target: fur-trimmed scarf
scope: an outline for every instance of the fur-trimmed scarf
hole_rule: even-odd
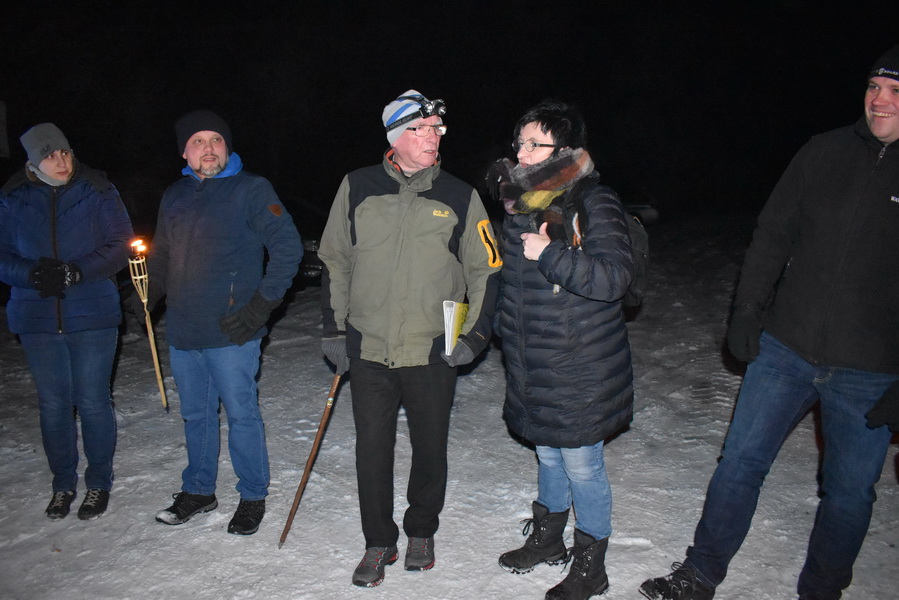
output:
[[[594,164],[587,150],[566,148],[544,161],[527,167],[523,167],[507,158],[497,161],[491,168],[488,184],[493,194],[503,205],[508,214],[529,214],[533,231],[537,232],[544,221],[549,223],[547,233],[552,240],[566,237],[566,225],[563,221],[565,194],[579,181],[594,170]],[[574,231],[568,244],[579,245],[579,228],[576,224],[566,224]]]

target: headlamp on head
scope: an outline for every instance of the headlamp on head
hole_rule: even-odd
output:
[[[387,132],[403,126],[412,121],[422,118],[426,118],[436,115],[442,117],[446,112],[446,103],[441,99],[430,100],[422,96],[400,96],[396,101],[408,100],[419,104],[419,110],[406,115],[386,126]]]
[[[445,103],[442,99],[430,100],[423,97],[413,98],[415,97],[404,97],[413,100],[420,104],[420,108],[419,112],[422,118],[426,118],[434,115],[443,116],[446,112],[446,107]]]

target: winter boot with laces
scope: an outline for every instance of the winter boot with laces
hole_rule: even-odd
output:
[[[598,540],[576,528],[574,534],[575,545],[570,552],[571,566],[565,579],[546,593],[545,600],[584,600],[604,593],[609,587],[609,582],[605,568],[604,561],[608,543],[608,538]]]
[[[385,566],[390,565],[396,562],[398,558],[398,551],[396,545],[389,547],[374,547],[366,549],[363,559],[356,568],[352,577],[352,583],[357,586],[366,587],[374,587],[380,584],[384,577]]]
[[[88,489],[85,497],[77,513],[78,518],[82,520],[89,520],[97,518],[104,514],[108,506],[108,502],[111,494],[108,490],[96,489]]]
[[[193,516],[199,513],[208,512],[215,509],[218,505],[215,495],[207,495],[191,494],[183,491],[173,495],[174,501],[173,505],[166,509],[157,513],[155,517],[156,521],[171,525],[176,525],[181,524],[187,521]]]
[[[639,591],[642,595],[651,600],[711,600],[714,596],[714,589],[707,586],[699,580],[696,570],[689,566],[678,563],[672,563],[673,572],[666,576],[647,580],[642,584]]]
[[[499,557],[499,566],[513,573],[520,574],[532,571],[536,565],[542,562],[552,565],[560,564],[565,561],[567,554],[562,535],[568,519],[569,510],[558,513],[549,513],[546,507],[536,501],[532,503],[533,518],[524,520],[525,525],[522,531],[522,535],[529,535],[523,547],[503,554]]]
[[[409,537],[407,549],[404,562],[404,568],[408,571],[421,571],[430,569],[435,565],[434,537],[423,538],[419,537]]]
[[[47,518],[54,520],[58,520],[62,519],[68,515],[70,511],[70,506],[76,495],[74,491],[58,491],[53,493],[51,500],[45,511]]]
[[[253,501],[241,499],[235,513],[228,526],[228,533],[239,535],[252,535],[258,530],[265,513],[265,499]]]

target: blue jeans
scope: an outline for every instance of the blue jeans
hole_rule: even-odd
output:
[[[270,477],[263,422],[259,408],[256,377],[259,368],[260,340],[254,340],[239,346],[234,345],[196,350],[179,350],[170,346],[171,369],[179,392],[181,414],[183,419],[188,456],[188,465],[182,473],[182,491],[193,494],[210,495],[215,493],[220,447],[219,403],[225,408],[229,428],[228,443],[232,465],[239,480],[236,488],[242,500],[260,500],[267,496]]]
[[[83,448],[88,464],[85,473],[85,483],[88,489],[111,490],[113,478],[113,459],[116,443],[116,423],[110,392],[110,380],[118,339],[117,327],[72,333],[54,334],[37,333],[20,335],[31,373],[36,383],[43,445],[53,477],[53,491],[75,491],[77,482],[78,451],[75,410],[80,418]]]
[[[821,470],[821,496],[804,566],[799,578],[798,592],[825,600],[838,599],[851,580],[852,568],[866,534],[876,496],[874,486],[880,477],[891,436],[886,425],[873,430],[867,427],[865,415],[899,376],[847,369],[811,365],[768,333],[761,337],[760,354],[747,369],[720,461],[709,485],[702,516],[685,562],[697,569],[706,584],[716,586],[725,578],[729,562],[739,549],[749,529],[763,481],[786,437],[816,402],[820,400],[824,449]]]
[[[552,513],[564,512],[574,505],[577,528],[598,540],[609,537],[612,533],[611,518],[612,500],[611,489],[604,463],[603,441],[594,445],[575,448],[555,448],[537,445],[536,450],[539,462],[538,471],[538,501]]]

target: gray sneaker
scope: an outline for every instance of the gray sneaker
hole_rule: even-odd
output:
[[[395,545],[390,547],[374,547],[366,549],[364,557],[353,573],[352,584],[363,587],[374,587],[380,584],[384,577],[384,569],[386,565],[390,565],[396,562],[398,557],[397,547]]]
[[[409,537],[404,566],[405,570],[410,571],[429,570],[435,565],[434,541],[433,537],[424,538],[414,537]]]

